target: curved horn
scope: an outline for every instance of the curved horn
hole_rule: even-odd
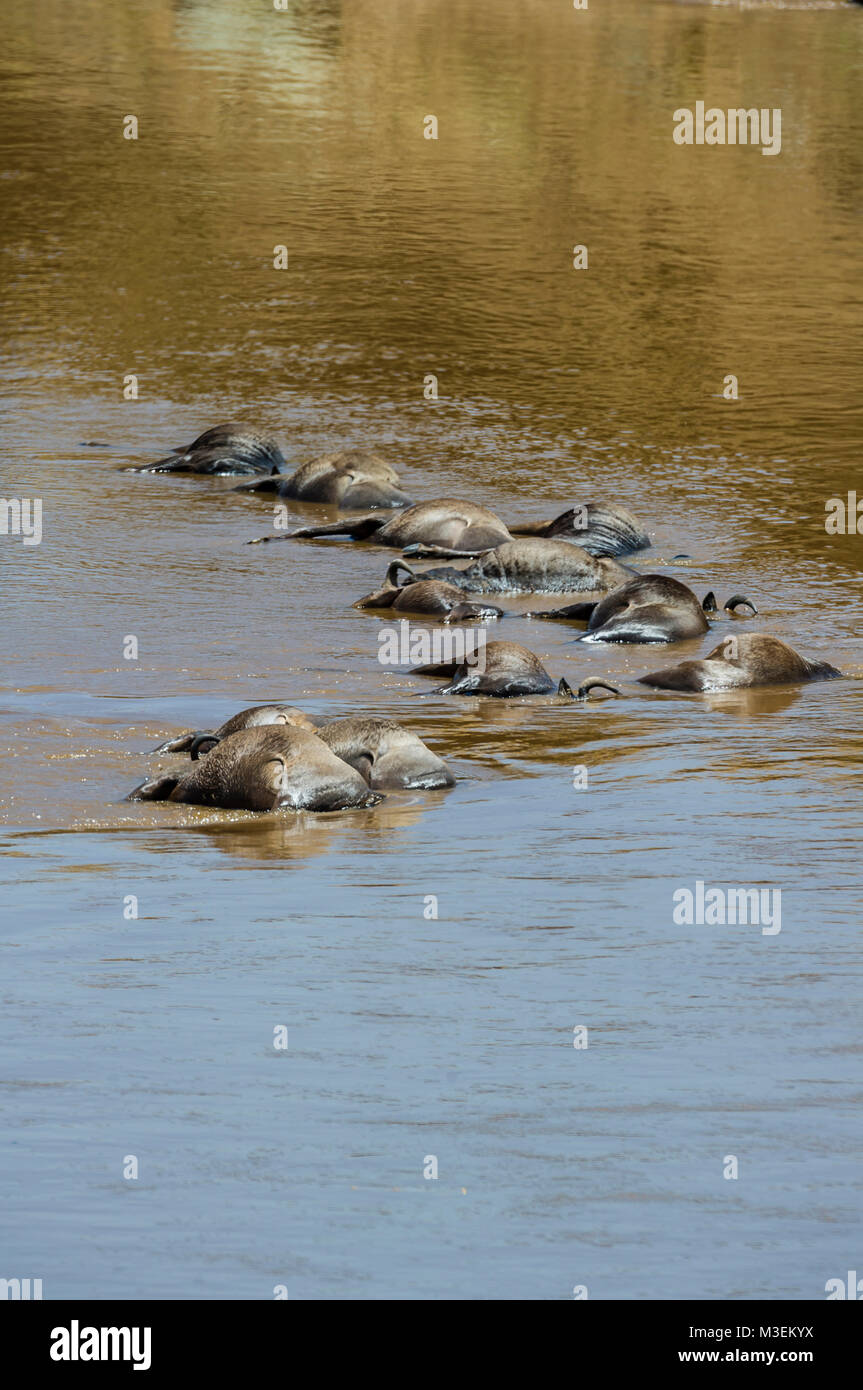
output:
[[[386,573],[386,583],[396,587],[400,587],[398,576],[400,571],[404,570],[411,578],[415,578],[415,573],[403,560],[394,560],[388,567]]]
[[[213,732],[208,732],[199,732],[195,734],[190,745],[190,756],[192,760],[198,760],[202,750],[205,752],[211,751],[211,748],[203,749],[203,745],[209,744],[214,748],[221,740],[220,736]]]
[[[620,695],[619,689],[613,686],[601,678],[588,678],[588,679],[580,685],[576,694],[576,698],[580,700],[586,700],[591,689],[602,688],[611,692],[616,695]]]
[[[705,613],[716,613],[718,610],[715,594],[711,589],[705,596],[702,603],[702,608]]]
[[[758,611],[754,603],[744,595],[736,594],[727,600],[724,606],[726,611],[734,612],[738,606],[747,606],[751,609],[753,614],[757,615]]]

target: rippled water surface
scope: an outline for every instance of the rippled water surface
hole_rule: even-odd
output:
[[[576,13],[562,0],[293,0],[285,13],[254,2],[10,0],[5,9],[0,116],[2,135],[3,496],[43,499],[42,544],[4,534],[0,841],[4,856],[1,1277],[42,1277],[45,1297],[270,1298],[279,1283],[295,1298],[558,1299],[586,1284],[592,1298],[812,1298],[861,1262],[860,536],[825,534],[825,502],[861,486],[861,279],[863,11],[842,4],[715,5],[613,0]],[[621,699],[459,701],[376,659],[381,616],[350,605],[380,583],[392,551],[342,540],[245,547],[272,526],[271,502],[218,481],[130,473],[220,420],[239,417],[278,433],[290,465],[348,443],[382,450],[415,497],[470,496],[509,520],[549,517],[578,501],[611,498],[643,519],[653,544],[635,564],[757,602],[757,619],[718,619],[713,635],[666,650],[572,645],[579,629],[523,616],[560,600],[511,598],[490,635],[527,643],[557,678],[611,677]],[[261,816],[122,801],[135,782],[173,761],[148,751],[171,734],[277,698],[326,718],[358,710],[402,720],[448,759],[460,779],[452,791],[395,794],[367,813]],[[734,632],[767,631],[842,669],[842,682],[712,696],[653,694],[634,679]],[[696,104],[782,108],[782,152],[674,145],[671,113]],[[781,931],[674,924],[671,894],[696,882],[781,889]],[[331,509],[290,504],[292,520],[334,519]],[[573,245],[589,246],[589,269],[572,269]],[[740,400],[722,399],[726,375],[738,376]],[[288,271],[273,269],[273,246],[288,246]],[[138,116],[139,140],[121,138],[126,115]]]

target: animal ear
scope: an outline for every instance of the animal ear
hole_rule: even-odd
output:
[[[287,765],[284,757],[279,754],[275,754],[266,760],[263,764],[259,766],[264,775],[265,779],[275,777],[281,778],[285,772]],[[268,784],[265,780],[265,785]]]
[[[702,610],[706,613],[714,613],[718,611],[715,593],[711,590],[705,596],[702,602]]]
[[[136,801],[151,800],[158,801],[168,799],[178,784],[179,780],[178,776],[163,776],[150,779],[141,784],[125,798],[129,801]]]

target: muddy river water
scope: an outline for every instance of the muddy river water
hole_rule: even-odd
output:
[[[861,490],[863,12],[844,4],[716,5],[614,0],[577,12],[561,0],[293,0],[285,12],[256,2],[8,0],[4,13],[1,241],[4,497],[42,499],[41,543],[3,534],[0,841],[3,857],[0,1276],[42,1278],[45,1297],[290,1298],[559,1299],[584,1285],[592,1298],[813,1298],[861,1260],[861,536],[826,532],[827,500]],[[560,600],[511,598],[489,635],[526,643],[556,677],[613,679],[620,699],[460,701],[377,659],[381,615],[351,605],[380,583],[392,552],[342,539],[245,547],[273,525],[271,500],[212,481],[129,472],[219,421],[239,417],[278,433],[290,465],[349,443],[385,452],[413,497],[469,496],[512,521],[607,497],[643,520],[653,546],[632,562],[726,597],[743,590],[760,611],[671,650],[574,644],[579,629],[523,616]],[[451,791],[398,793],[364,813],[259,816],[122,800],[159,762],[148,750],[182,728],[213,727],[242,706],[276,699],[328,718],[358,710],[403,721],[449,761],[459,780]],[[843,681],[709,696],[652,693],[636,676],[710,647],[729,631],[767,631],[843,671]],[[782,110],[782,152],[674,144],[672,112],[699,102]],[[700,883],[781,891],[781,930],[674,922],[673,893]],[[290,505],[292,519],[334,519],[328,507]]]

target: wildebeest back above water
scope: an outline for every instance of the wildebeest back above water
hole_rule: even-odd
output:
[[[329,503],[345,508],[365,509],[408,507],[413,501],[402,490],[399,476],[395,469],[376,453],[365,449],[345,449],[321,455],[302,465],[288,476],[272,476],[239,486],[236,491],[274,493],[278,496],[311,502]]]
[[[375,789],[428,789],[452,786],[455,780],[445,763],[415,734],[394,721],[361,715],[351,716],[317,726],[311,718],[292,706],[265,705],[244,709],[227,720],[215,731],[189,731],[161,745],[154,752],[189,751],[193,760],[203,757],[241,731],[288,727],[312,733],[355,770]],[[132,799],[185,799],[171,794],[172,790],[155,778],[138,789]],[[249,748],[271,747],[269,741],[257,739],[257,746],[250,740]],[[314,744],[305,744],[305,752],[314,751]],[[198,793],[201,784],[195,782],[194,789]],[[300,740],[300,754],[304,746]]]
[[[595,557],[572,542],[525,536],[508,541],[479,555],[464,570],[453,567],[432,568],[417,575],[419,580],[440,579],[457,586],[468,593],[530,593],[603,592],[617,587],[636,575],[636,571],[610,557]]]
[[[455,779],[447,766],[419,737],[392,720],[360,717],[351,717],[322,725],[317,731],[318,735],[341,759],[360,772],[370,787],[379,790],[412,789],[437,789],[454,785]]]
[[[386,520],[374,515],[355,518],[340,522],[300,527],[286,535],[261,536],[250,543],[273,540],[308,539],[342,534],[358,541],[369,540],[376,544],[398,547],[422,557],[427,548],[431,557],[447,558],[463,554],[478,554],[519,536],[572,542],[595,556],[621,555],[642,549],[650,544],[647,534],[631,514],[612,504],[595,504],[571,508],[550,522],[522,523],[511,529],[489,508],[463,499],[443,498],[412,504],[396,517]],[[261,490],[272,489],[272,483],[260,484]]]
[[[639,678],[641,684],[662,689],[699,692],[730,690],[766,685],[804,682],[838,678],[842,673],[828,663],[811,661],[801,656],[781,640],[766,634],[745,634],[727,637],[703,659],[686,661],[648,674]]]
[[[656,574],[635,577],[596,603],[582,602],[555,609],[530,613],[525,616],[535,618],[587,622],[587,631],[578,641],[617,643],[668,643],[700,636],[709,629],[707,613],[717,610],[712,592],[701,603],[688,587],[676,579]],[[738,607],[747,606],[755,613],[755,605],[742,595],[735,595],[725,603],[725,611],[733,614]]]
[[[586,699],[590,689],[603,688],[616,695],[620,692],[601,678],[591,678],[581,684],[575,697],[567,680],[554,681],[537,655],[519,643],[504,641],[493,641],[478,648],[464,658],[446,659],[411,667],[411,674],[429,676],[450,676],[451,684],[431,693],[465,696],[486,696],[494,698],[513,698],[556,693],[569,699]]]
[[[450,622],[503,617],[503,611],[491,604],[471,602],[466,590],[444,580],[428,579],[423,574],[414,572],[403,561],[395,561],[388,568],[384,585],[353,604],[356,609],[383,609],[426,616],[439,616]],[[408,577],[401,585],[397,578],[402,571]]]
[[[344,535],[358,541],[369,540],[376,544],[402,548],[409,545],[421,544],[466,554],[489,548],[511,538],[505,525],[493,512],[477,504],[463,499],[444,498],[413,504],[389,519],[374,515],[325,524],[302,527],[285,535],[268,535],[254,539],[250,544],[279,540],[306,539],[329,536]]]
[[[190,750],[195,742],[210,734],[216,742],[242,729],[275,725],[288,725],[314,731],[314,723],[301,711],[295,707],[281,704],[272,704],[249,707],[232,716],[214,731],[189,730],[159,745],[153,752],[158,753]]]
[[[233,476],[277,473],[285,466],[285,459],[277,442],[271,437],[235,421],[208,429],[187,446],[179,446],[169,457],[135,471],[150,473],[186,473],[210,476]]]
[[[381,798],[371,791],[362,775],[338,756],[314,733],[293,726],[267,725],[242,729],[227,736],[187,770],[149,779],[129,794],[128,800],[170,801],[207,806],[263,812],[285,809],[323,811],[369,807]]]
[[[650,546],[650,539],[642,524],[626,509],[616,504],[596,502],[573,506],[550,521],[510,524],[509,529],[513,536],[536,536],[551,539],[565,539],[573,541],[590,554],[616,556],[634,553]]]
[[[465,660],[451,659],[419,665],[411,669],[411,674],[452,677],[451,684],[437,692],[444,694],[478,695],[483,694],[495,697],[512,697],[552,693],[556,689],[556,683],[535,654],[521,644],[504,641],[492,641]]]

